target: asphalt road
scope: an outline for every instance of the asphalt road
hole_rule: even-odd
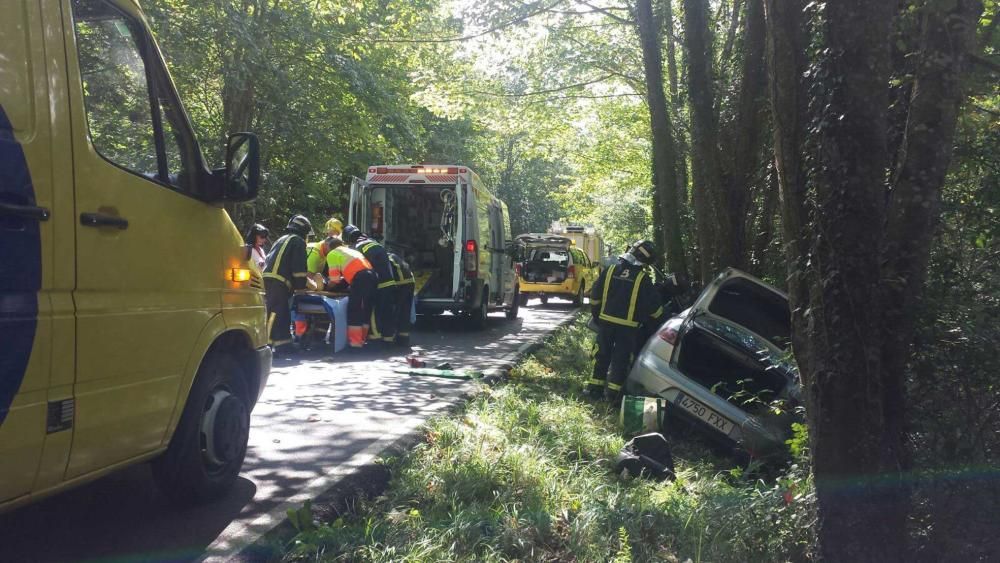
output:
[[[276,361],[269,383],[252,416],[250,444],[244,469],[233,491],[219,502],[183,511],[169,507],[156,490],[147,464],[140,465],[0,517],[0,561],[187,561],[201,558],[224,559],[282,521],[285,510],[321,493],[357,467],[371,462],[383,449],[414,430],[430,416],[462,400],[474,385],[468,382],[394,373],[391,368],[403,365],[404,350],[384,348],[331,356],[318,351]],[[487,329],[477,333],[448,315],[420,320],[413,337],[413,349],[433,363],[448,361],[456,368],[468,367],[489,369],[524,345],[538,340],[572,315],[570,304],[556,301],[543,308],[534,300],[516,321],[508,321],[500,314],[491,315]]]

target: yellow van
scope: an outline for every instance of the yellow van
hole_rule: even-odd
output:
[[[519,261],[517,266],[521,305],[527,305],[528,299],[538,297],[544,305],[548,302],[549,297],[558,297],[572,301],[574,305],[582,305],[585,296],[596,280],[599,268],[567,236],[545,233],[530,233],[517,236],[515,240],[519,255]]]
[[[272,359],[266,341],[261,277],[222,203],[251,200],[257,193],[259,150],[255,136],[244,132],[228,138],[225,169],[208,169],[158,49],[138,6],[129,0],[4,0],[0,28],[0,511],[93,479],[127,465],[151,460],[160,487],[175,501],[196,501],[220,496],[235,481],[246,451],[250,412],[266,382]]]

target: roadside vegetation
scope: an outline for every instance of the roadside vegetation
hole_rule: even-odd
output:
[[[625,441],[617,426],[617,412],[582,396],[593,338],[581,321],[557,331],[544,347],[517,366],[506,383],[486,389],[457,412],[430,420],[424,442],[405,456],[384,461],[393,474],[387,490],[377,498],[358,501],[354,509],[330,522],[315,524],[307,507],[292,514],[299,533],[287,546],[286,560],[363,561],[741,561],[806,560],[811,552],[815,502],[806,464],[805,436],[791,442],[790,462],[777,470],[736,464],[731,458],[721,457],[693,431],[679,428],[668,434],[678,470],[676,482],[623,478],[613,473],[614,459]]]

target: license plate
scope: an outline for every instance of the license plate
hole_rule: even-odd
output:
[[[675,403],[677,405],[717,430],[728,435],[735,425],[732,422],[722,416],[702,403],[690,397],[683,393],[679,393]]]

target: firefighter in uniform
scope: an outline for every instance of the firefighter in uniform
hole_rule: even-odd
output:
[[[394,287],[396,283],[392,267],[386,250],[379,242],[363,233],[354,225],[347,225],[343,230],[343,240],[364,255],[371,264],[378,278],[377,288],[372,303],[370,340],[377,341],[381,340],[391,343],[395,340],[395,294]]]
[[[410,344],[411,314],[415,291],[415,278],[409,265],[403,257],[390,251],[388,256],[393,269],[395,285],[395,314],[396,344],[407,348]]]
[[[651,241],[641,240],[633,244],[628,251],[620,256],[615,264],[603,270],[591,289],[591,301],[592,313],[598,326],[597,351],[592,378],[588,381],[587,392],[596,399],[602,392],[609,401],[616,402],[621,398],[622,386],[627,375],[641,324],[658,320],[663,313],[660,295],[644,269],[655,261],[655,247]]]
[[[272,348],[276,351],[292,342],[290,330],[291,321],[290,310],[290,299],[294,290],[305,288],[307,275],[306,258],[306,239],[312,231],[312,226],[308,219],[301,215],[295,215],[289,221],[286,228],[286,233],[275,242],[267,256],[263,272],[266,296],[269,338]]]
[[[345,245],[343,241],[335,236],[327,239],[329,250],[326,255],[327,275],[328,279],[327,288],[333,291],[349,290],[347,319],[348,329],[347,335],[349,344],[352,348],[362,348],[367,340],[368,323],[367,323],[371,300],[374,294],[377,283],[377,278],[370,262],[358,251]]]

